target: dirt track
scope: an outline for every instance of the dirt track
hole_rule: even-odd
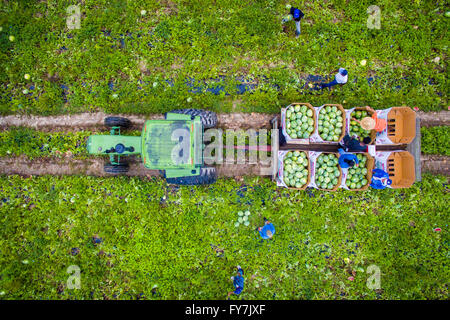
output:
[[[86,130],[105,129],[103,119],[108,116],[120,116],[129,118],[133,125],[132,129],[140,130],[146,120],[151,120],[164,119],[163,114],[147,115],[132,115],[118,114],[112,115],[99,112],[97,113],[85,113],[73,115],[51,116],[47,117],[35,116],[8,116],[0,117],[0,129],[4,130],[9,127],[20,126],[30,127],[44,132],[65,131],[79,131]],[[218,114],[218,127],[230,129],[269,128],[269,121],[277,115],[256,113],[235,113],[231,114]]]
[[[110,174],[104,174],[103,167],[105,160],[101,158],[79,159],[74,159],[69,157],[55,158],[57,157],[35,159],[31,160],[23,156],[18,157],[4,157],[0,158],[0,174],[12,175],[16,174],[24,176],[53,175],[59,176],[70,175],[110,176]],[[225,165],[217,166],[219,176],[230,177],[250,175],[260,175],[261,166],[245,164],[246,165]],[[144,168],[139,158],[131,157],[127,160],[130,166],[127,176],[138,176],[142,177],[149,176],[161,176],[160,170],[151,170]]]
[[[450,157],[434,155],[422,155],[421,158],[421,168],[422,172],[426,172],[436,174],[442,174],[448,176],[450,176]]]
[[[8,116],[0,117],[0,129],[6,129],[12,126],[22,126],[31,127],[43,131],[72,131],[93,130],[97,128],[104,129],[103,121],[105,117],[112,115],[99,112],[97,113],[84,113],[73,115],[66,115],[45,117],[37,116]],[[230,114],[218,114],[219,124],[217,125],[221,128],[233,129],[266,128],[270,128],[269,121],[279,114],[245,113],[232,113]],[[450,126],[450,111],[442,111],[440,112],[431,112],[427,113],[421,112],[416,112],[421,121],[421,126]],[[133,115],[117,114],[116,116],[121,116],[129,118],[133,124],[133,129],[140,130],[146,120],[163,119],[163,114],[149,115]]]
[[[0,158],[0,174],[13,175],[17,174],[25,176],[50,175],[57,175],[57,176],[70,175],[110,176],[110,174],[104,174],[103,169],[104,159],[100,158],[81,159],[65,158],[43,158],[34,160],[30,160],[25,157],[21,156],[19,157],[4,157]],[[257,176],[261,175],[261,166],[257,164],[252,165],[248,164],[243,165],[239,164],[233,164],[229,165],[222,165],[216,166],[219,176],[224,177],[232,177]],[[440,156],[421,156],[422,171],[450,176],[450,157]],[[149,176],[162,176],[158,170],[149,170],[144,167],[138,158],[129,158],[130,169],[127,176],[138,176],[142,177]]]
[[[419,111],[421,112],[417,112],[417,114],[421,121],[421,126],[429,127],[434,126],[450,126],[450,112],[448,111],[434,112],[423,112]]]

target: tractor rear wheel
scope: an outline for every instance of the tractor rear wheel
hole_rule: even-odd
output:
[[[192,176],[173,178],[166,178],[167,183],[171,184],[184,185],[205,185],[214,183],[217,179],[217,175],[216,168],[212,167],[202,167],[204,168],[200,168],[200,174],[196,176]]]
[[[118,174],[127,173],[129,170],[129,164],[127,163],[122,163],[115,165],[117,164],[115,164],[108,163],[104,165],[104,172],[107,173],[114,174]]]
[[[173,110],[169,112],[171,113],[184,114],[194,116],[200,116],[204,128],[212,128],[217,126],[218,120],[216,113],[212,111],[203,110],[199,109],[180,109],[178,110]]]
[[[104,120],[104,122],[105,126],[109,127],[113,127],[128,128],[131,126],[131,122],[129,119],[122,117],[106,117]]]

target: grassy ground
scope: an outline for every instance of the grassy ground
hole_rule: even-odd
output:
[[[351,107],[368,104],[376,108],[405,104],[427,111],[447,109],[446,49],[449,43],[445,36],[450,18],[445,16],[446,5],[441,1],[377,1],[381,11],[381,30],[367,28],[369,1],[301,1],[299,6],[305,12],[301,38],[293,37],[294,24],[289,22],[287,34],[282,31],[281,19],[287,14],[286,1],[260,1],[224,0],[212,5],[210,1],[92,1],[7,1],[0,4],[0,114],[19,113],[56,114],[103,109],[107,112],[156,113],[190,105],[224,112],[239,111],[278,112],[280,107],[294,101],[306,101],[318,105],[332,102]],[[304,84],[303,75],[312,74],[324,76],[340,66],[349,69],[349,84],[321,95],[301,88]],[[220,75],[228,77],[222,84],[231,96],[189,93],[184,81],[189,77],[207,81]],[[81,10],[81,29],[69,30],[66,25],[67,6],[78,2]],[[261,82],[255,92],[236,95],[235,90],[237,76],[253,78]],[[380,76],[377,85],[369,86],[365,77]],[[169,79],[174,82],[171,88],[165,81]],[[30,80],[24,80],[24,74],[30,74]],[[364,67],[359,63],[363,60],[368,61]],[[262,84],[263,77],[270,79]],[[8,39],[12,34],[14,41]]]
[[[248,178],[242,181],[220,179],[214,186],[173,188],[160,179],[69,177],[33,177],[3,176],[0,183],[0,299],[56,299],[75,298],[98,299],[223,299],[232,286],[229,280],[237,263],[245,269],[246,287],[242,297],[250,299],[447,299],[450,275],[446,265],[448,258],[448,178],[425,175],[423,181],[409,189],[359,192],[301,192],[279,189],[268,179]],[[195,106],[222,112],[251,111],[277,113],[282,105],[301,100],[316,105],[333,102],[350,107],[369,104],[377,109],[404,104],[426,111],[447,109],[447,20],[445,3],[440,1],[378,1],[382,16],[381,30],[369,30],[366,25],[370,1],[302,1],[300,7],[305,12],[300,39],[293,38],[294,24],[288,24],[288,33],[283,33],[281,23],[288,1],[251,1],[223,0],[212,5],[210,1],[59,1],[44,1],[3,1],[0,6],[0,114],[32,113],[45,115],[98,110],[113,113],[161,113],[175,108]],[[0,156],[25,154],[30,157],[50,156],[70,151],[77,157],[87,157],[83,143],[90,132],[48,134],[29,129],[0,132]],[[324,75],[341,66],[349,69],[349,84],[320,94],[301,88],[307,74]],[[448,127],[422,128],[423,153],[447,154]],[[189,77],[206,81],[221,75],[227,76],[222,84],[231,96],[189,93],[184,81]],[[261,224],[263,216],[272,219],[277,231],[273,240],[262,243],[254,229]],[[82,16],[80,30],[68,30],[66,7],[79,2]],[[261,83],[253,93],[234,94],[237,76],[252,78]],[[66,285],[70,264],[81,268],[81,290],[70,290]],[[368,289],[370,265],[379,266],[381,273],[381,290]],[[250,210],[250,226],[234,227],[239,212]],[[363,78],[379,76],[378,84],[370,86]],[[224,249],[224,257],[216,256],[215,246]],[[102,239],[98,245],[91,242],[94,235]]]
[[[443,155],[450,156],[450,152],[449,148],[450,144],[450,127],[446,126],[440,126],[436,127],[432,127],[428,128],[422,127],[421,130],[421,147],[422,153],[427,154],[438,154]]]
[[[1,198],[0,203],[0,296],[5,299],[60,299],[64,298],[125,299],[223,299],[233,286],[229,280],[237,263],[245,269],[245,299],[447,299],[450,272],[445,268],[448,258],[448,185],[445,177],[426,175],[423,181],[406,190],[395,190],[356,192],[345,191],[331,192],[310,191],[302,192],[279,189],[268,179],[252,178],[241,182],[220,179],[214,186],[173,188],[158,179],[148,181],[134,178],[50,177],[21,178],[17,176],[4,176],[0,181]],[[263,223],[264,216],[275,224],[276,233],[271,241],[262,241],[254,229]],[[69,289],[66,285],[69,275],[66,271],[71,264],[81,268],[81,290]],[[381,290],[369,289],[373,273],[367,272],[369,265],[376,265],[381,271]],[[239,211],[250,210],[250,225],[235,227]],[[215,251],[216,246],[225,250],[221,258]],[[94,235],[101,239],[101,243],[93,244]]]

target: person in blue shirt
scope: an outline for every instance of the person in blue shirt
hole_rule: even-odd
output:
[[[339,149],[338,149],[340,156],[338,161],[341,168],[345,169],[346,168],[350,168],[354,166],[358,167],[359,163],[359,161],[355,155],[351,153],[346,152],[341,148]]]
[[[236,276],[232,276],[231,279],[235,288],[235,290],[230,292],[228,292],[228,300],[232,294],[234,294],[238,295],[243,291],[244,287],[244,276],[243,278],[244,272],[243,270],[239,265],[235,268],[237,268],[237,274]]]
[[[392,184],[392,180],[389,177],[388,173],[380,169],[374,169],[370,186],[375,189],[384,189],[390,185]]]
[[[264,223],[265,223],[263,227],[259,227],[258,230],[260,234],[263,239],[271,239],[275,233],[275,229],[272,223],[269,221],[264,217]]]
[[[365,137],[361,143],[357,138],[351,137],[348,134],[344,136],[343,140],[339,143],[342,148],[347,152],[367,152],[368,150],[368,143],[369,145],[371,141],[371,137]]]
[[[293,7],[290,8],[290,13],[287,18],[285,18],[281,21],[284,23],[291,20],[294,20],[296,25],[296,29],[295,34],[297,38],[301,33],[300,21],[304,16],[304,14],[300,9]]]

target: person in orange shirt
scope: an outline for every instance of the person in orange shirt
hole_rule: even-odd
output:
[[[364,130],[374,130],[378,132],[382,132],[386,127],[388,122],[384,119],[379,119],[375,110],[367,106],[367,110],[373,112],[372,117],[366,117],[361,120],[360,121],[354,118],[351,119],[354,120],[359,123]]]

